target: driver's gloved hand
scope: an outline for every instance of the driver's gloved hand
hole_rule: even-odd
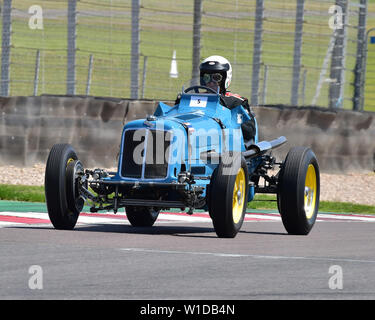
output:
[[[248,141],[252,139],[254,139],[256,132],[255,122],[253,118],[241,124],[242,133],[243,135],[244,141]]]

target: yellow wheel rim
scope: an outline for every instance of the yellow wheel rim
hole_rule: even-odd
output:
[[[304,208],[307,220],[308,219],[310,219],[313,215],[315,211],[316,204],[317,184],[317,180],[315,167],[311,164],[308,167],[308,168],[305,181],[304,198]]]
[[[69,158],[66,165],[67,165],[71,162],[75,160],[73,158]]]
[[[234,186],[233,193],[233,200],[232,211],[233,219],[234,223],[238,223],[240,221],[243,211],[245,199],[246,185],[245,173],[243,169],[244,168],[240,168],[237,174]]]

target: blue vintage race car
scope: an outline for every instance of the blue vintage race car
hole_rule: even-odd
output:
[[[284,161],[278,163],[269,151],[285,143],[286,137],[280,137],[272,141],[258,141],[258,134],[251,141],[244,141],[240,125],[250,119],[249,114],[240,106],[230,110],[220,95],[210,88],[199,86],[192,86],[182,92],[179,103],[172,107],[160,102],[154,114],[146,118],[129,122],[123,127],[117,172],[107,172],[101,169],[89,170],[84,168],[72,146],[68,144],[57,144],[52,147],[46,164],[45,181],[45,191],[48,213],[53,226],[57,229],[73,229],[85,203],[91,205],[91,212],[114,210],[115,214],[119,208],[125,208],[128,219],[133,226],[144,227],[151,227],[156,220],[160,211],[175,208],[186,210],[188,214],[193,214],[195,209],[202,209],[208,211],[213,222],[214,229],[219,237],[235,237],[242,225],[248,202],[252,201],[256,193],[277,193],[277,205],[287,232],[291,234],[308,234],[313,226],[318,212],[320,187],[318,162],[312,150],[305,147],[293,147],[288,153]],[[271,176],[268,171],[278,172]]]

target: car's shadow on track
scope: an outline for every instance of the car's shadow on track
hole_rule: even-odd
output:
[[[104,232],[115,233],[134,234],[157,235],[173,235],[180,234],[203,233],[215,233],[214,229],[206,227],[186,226],[163,226],[141,227],[134,227],[129,225],[113,224],[107,224],[105,225],[97,225],[83,226],[79,226],[75,228],[76,231],[93,232]]]
[[[197,238],[218,238],[213,227],[189,226],[165,226],[139,227],[135,227],[127,225],[97,225],[93,226],[84,226],[75,228],[77,231],[106,232],[124,233],[131,234],[158,235],[168,235],[180,237]],[[270,232],[250,231],[244,230],[240,230],[238,234],[246,234],[269,235],[276,235],[278,236],[283,235],[287,235],[287,233]]]
[[[286,233],[268,232],[250,231],[239,231],[239,234],[247,234],[266,235],[273,235],[282,236],[289,235]],[[182,234],[174,234],[174,236],[182,237],[201,238],[218,238],[213,229],[212,230],[213,234],[212,236],[204,235],[200,235]]]
[[[201,238],[218,238],[213,227],[195,226],[157,225],[150,227],[134,227],[129,225],[115,224],[96,224],[94,225],[83,225],[77,226],[72,230],[67,232],[91,232],[114,233],[130,234],[151,235],[168,235],[180,237]],[[250,231],[246,230],[242,230],[238,233],[240,234],[275,235],[279,236],[282,235],[287,235],[287,233]],[[56,230],[51,226],[44,226],[43,228],[34,226],[29,226],[15,227],[9,227],[12,228],[19,228],[33,230],[31,229],[39,230],[43,229],[48,230]]]
[[[51,226],[17,226],[7,227],[10,229],[17,229],[40,230],[46,230],[51,231],[55,230],[57,232],[61,231],[64,232],[95,232],[110,233],[133,234],[156,235],[175,235],[180,234],[205,233],[209,233],[216,234],[213,228],[206,227],[184,226],[163,226],[141,227],[134,227],[129,225],[115,224],[91,224],[89,225],[83,225],[77,226],[72,230],[56,230]]]

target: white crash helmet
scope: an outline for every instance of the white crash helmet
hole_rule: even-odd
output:
[[[231,82],[232,76],[232,68],[230,62],[225,58],[221,56],[215,55],[213,55],[203,60],[199,67],[200,68],[200,72],[201,80],[203,75],[207,73],[210,74],[215,73],[219,73],[223,75],[223,80],[221,83],[221,92],[225,92],[229,86]]]

